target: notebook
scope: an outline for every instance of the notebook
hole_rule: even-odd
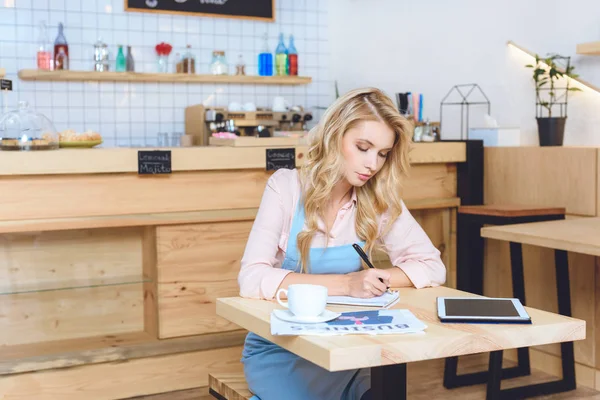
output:
[[[347,296],[328,296],[327,302],[328,304],[357,306],[378,307],[387,308],[398,302],[400,295],[398,291],[394,291],[390,292],[386,292],[382,295],[378,297],[370,298],[359,298]]]

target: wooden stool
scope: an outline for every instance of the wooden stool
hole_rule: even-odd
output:
[[[557,207],[543,207],[516,205],[486,205],[462,206],[458,208],[457,223],[457,289],[476,294],[483,295],[484,271],[484,239],[479,235],[483,225],[503,225],[565,219],[566,209]],[[461,375],[457,375],[458,356],[445,359],[444,386],[448,389],[486,383],[490,374],[486,371]],[[522,254],[522,244],[510,242],[510,254],[512,277],[513,297],[518,298],[524,306],[526,305]],[[501,378],[506,379],[530,374],[530,362],[528,348],[518,348],[518,366],[501,370]]]
[[[249,389],[243,372],[237,373],[215,373],[209,374],[209,393],[218,400],[250,400],[253,396]]]

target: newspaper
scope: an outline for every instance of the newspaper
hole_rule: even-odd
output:
[[[272,335],[306,335],[327,336],[357,334],[367,334],[371,335],[390,334],[398,334],[415,333],[424,331],[427,327],[424,323],[417,319],[409,310],[403,309],[397,309],[391,310],[383,309],[375,310],[348,312],[341,313],[339,317],[327,322],[321,323],[294,323],[281,320],[272,313],[270,319]]]

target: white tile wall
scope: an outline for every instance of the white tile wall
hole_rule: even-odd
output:
[[[184,132],[184,107],[212,99],[212,106],[226,106],[230,101],[254,102],[260,107],[269,107],[274,96],[281,95],[291,102],[312,110],[317,121],[322,113],[314,107],[327,107],[334,98],[333,81],[329,75],[328,0],[276,0],[276,21],[272,23],[249,20],[125,12],[122,0],[0,0],[0,67],[7,70],[7,78],[12,80],[14,91],[8,94],[6,105],[0,97],[0,110],[13,107],[21,100],[26,100],[37,110],[53,120],[56,129],[96,130],[105,137],[104,146],[156,146],[158,132]],[[305,86],[293,86],[135,83],[97,82],[81,83],[19,81],[17,74],[19,69],[36,68],[38,22],[45,20],[49,28],[49,39],[52,44],[57,34],[58,23],[63,22],[68,43],[72,70],[91,70],[93,65],[93,44],[100,37],[109,45],[113,62],[120,44],[132,47],[137,72],[156,72],[154,45],[162,41],[170,43],[175,47],[170,57],[173,66],[176,53],[182,53],[188,43],[197,57],[197,73],[208,73],[213,49],[225,49],[230,67],[230,72],[234,72],[239,53],[243,55],[247,74],[256,76],[258,53],[262,46],[262,35],[268,31],[270,48],[274,51],[280,31],[286,35],[286,46],[289,34],[294,34],[299,57],[300,75],[313,77],[313,83]]]

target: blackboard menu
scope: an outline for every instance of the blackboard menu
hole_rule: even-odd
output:
[[[0,90],[3,90],[12,91],[12,81],[10,80],[4,79],[0,79]]]
[[[220,17],[241,18],[274,21],[275,0],[124,0],[124,7],[126,11],[141,12],[168,13],[186,15],[197,15],[213,17]]]
[[[155,150],[153,151],[138,151],[138,174],[143,175],[169,174],[172,172],[171,165],[171,150]]]
[[[281,168],[294,169],[295,167],[295,148],[278,148],[274,149],[266,149],[266,170],[276,170]]]

